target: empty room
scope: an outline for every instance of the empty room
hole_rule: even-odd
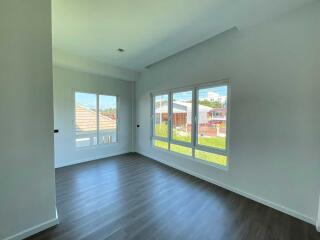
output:
[[[0,240],[177,240],[320,240],[320,0],[135,0],[0,0]]]

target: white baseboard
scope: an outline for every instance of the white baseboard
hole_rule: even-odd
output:
[[[218,186],[233,192],[250,199],[277,210],[296,218],[311,224],[316,225],[319,232],[319,220],[317,224],[317,225],[316,224],[314,219],[307,216],[294,210],[273,202],[262,198],[253,194],[245,192],[240,189],[229,186],[223,183],[210,178],[204,176],[191,170],[189,170],[175,164],[169,163],[159,158],[156,158],[147,153],[139,151],[138,153],[147,157],[155,160],[186,173]]]
[[[40,224],[27,229],[20,232],[16,234],[6,238],[3,240],[21,240],[28,237],[33,235],[44,230],[54,226],[58,224],[59,222],[57,217],[53,219]]]
[[[111,157],[128,153],[132,152],[130,151],[123,151],[119,152],[110,154],[100,155],[102,156],[96,156],[92,158],[86,158],[80,159],[73,161],[71,161],[67,163],[55,163],[55,168],[59,168],[76,164],[87,162],[91,161],[98,160],[109,157]]]
[[[319,196],[319,201],[318,212],[316,224],[317,231],[320,232],[320,198]]]

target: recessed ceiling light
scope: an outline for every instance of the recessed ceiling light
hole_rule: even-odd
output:
[[[125,50],[121,48],[120,49],[119,47],[118,52],[123,53]]]

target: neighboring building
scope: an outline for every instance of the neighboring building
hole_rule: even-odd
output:
[[[174,122],[178,125],[183,125],[188,124],[186,125],[191,125],[192,105],[191,103],[183,102],[179,102],[177,101],[173,103],[173,117],[176,121]],[[212,108],[203,105],[199,105],[199,117],[198,122],[201,124],[207,123],[209,120],[210,115],[209,114],[212,109]],[[156,108],[156,114],[162,114],[162,120],[168,121],[166,120],[168,119],[167,112],[167,105],[165,105],[158,108]]]
[[[76,145],[79,147],[95,145],[97,144],[97,112],[87,108],[79,105],[76,105],[76,134],[77,136],[76,141]],[[100,114],[98,114],[99,118],[99,133],[100,143],[116,142],[116,124],[117,124],[116,120],[113,115],[111,117]]]
[[[199,134],[203,136],[214,136],[225,137],[226,133],[226,108],[213,108],[199,104],[198,109],[199,112],[198,117]],[[192,104],[185,102],[179,102],[177,101],[173,103],[173,122],[176,129],[179,129],[179,131],[190,131],[192,124]],[[157,115],[156,119],[167,122],[168,118],[167,109],[167,104],[156,109],[156,115]]]

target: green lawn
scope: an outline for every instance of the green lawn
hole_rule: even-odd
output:
[[[170,144],[170,150],[174,152],[189,156],[192,156],[192,148],[187,147],[174,144]]]
[[[156,140],[155,139],[153,144],[155,144],[153,145],[159,148],[165,149],[168,150],[169,148],[169,144],[167,142]]]
[[[200,137],[202,136],[198,137],[198,144],[200,145],[217,148],[224,149],[226,148],[226,143],[225,138],[221,137]],[[157,124],[155,128],[155,135],[161,137],[167,138],[168,136],[168,129],[167,124]],[[179,141],[187,142],[191,142],[191,136],[182,136],[177,134],[177,130],[174,129],[173,134],[173,139]]]
[[[212,153],[196,150],[195,153],[195,158],[221,165],[222,166],[227,166],[227,158],[228,157]],[[199,144],[201,145],[223,149],[226,147],[225,138],[219,137],[199,137]],[[187,147],[174,144],[170,144],[170,151],[182,154],[188,156],[192,156],[192,148]],[[155,130],[156,136],[167,138],[168,136],[168,129],[166,124],[157,124]],[[174,130],[173,135],[173,139],[175,140],[187,142],[191,142],[191,136],[184,136],[178,135],[176,130]],[[154,146],[164,149],[169,150],[169,144],[163,141],[155,140],[154,142]]]
[[[199,159],[214,163],[219,164],[217,165],[227,166],[227,157],[225,156],[212,153],[204,152],[205,151],[196,150],[195,153],[195,157]]]
[[[155,129],[155,136],[167,138],[168,136],[168,125],[165,123],[161,123],[163,124],[156,124]]]

